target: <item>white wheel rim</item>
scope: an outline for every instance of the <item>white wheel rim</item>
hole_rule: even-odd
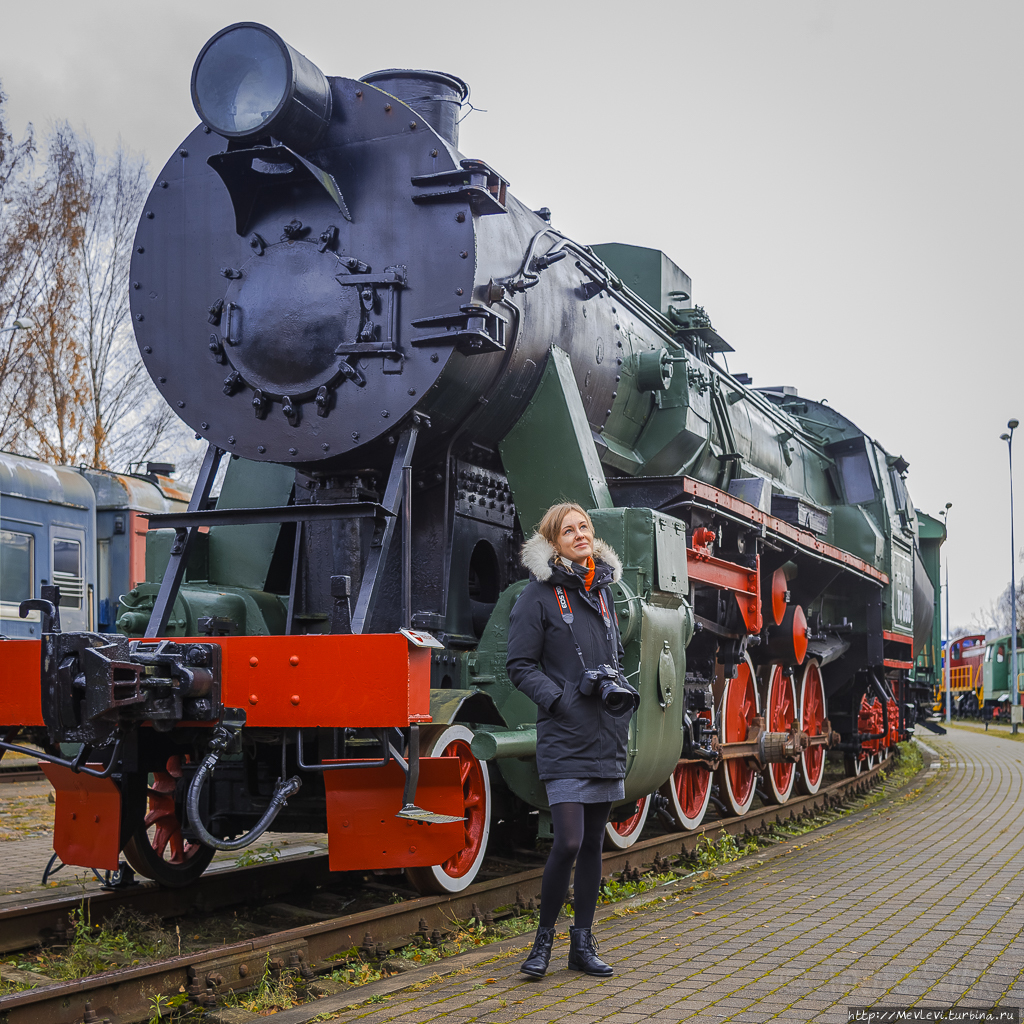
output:
[[[815,661],[809,661],[802,675],[799,694],[800,722],[803,728],[809,688],[813,687],[819,690],[823,715],[827,720],[827,705],[819,664]],[[823,753],[816,774],[809,762],[808,751],[803,751],[800,756],[801,776],[801,789],[809,795],[814,795],[820,788],[824,774],[825,760]]]
[[[648,796],[641,798],[639,811],[636,822],[632,826],[629,832],[625,834],[618,832],[611,822],[606,823],[605,833],[607,846],[617,849],[625,849],[631,847],[637,840],[643,831],[652,802]]]
[[[446,892],[455,893],[467,888],[477,876],[485,858],[490,826],[492,805],[489,774],[485,763],[477,762],[481,769],[485,804],[482,840],[479,844],[479,851],[470,868],[458,876],[454,876],[445,871],[444,865],[436,865],[423,869],[430,873],[438,886]],[[462,741],[466,744],[472,744],[473,732],[464,725],[451,725],[447,727],[430,742],[424,756],[442,756],[444,750],[451,744],[457,741]]]
[[[745,801],[739,801],[734,790],[732,774],[729,770],[729,761],[724,761],[717,770],[720,789],[725,801],[736,816],[741,816],[748,811],[753,802],[757,787],[757,775],[756,771]],[[739,669],[735,678],[726,680],[726,684],[722,694],[721,706],[719,710],[720,732],[720,740],[727,743],[727,709],[731,688],[739,686],[741,677]],[[749,672],[750,688],[753,693],[756,715],[761,712],[760,701],[753,664],[749,656],[744,656],[743,664]]]
[[[766,694],[765,709],[766,715],[771,713],[770,709],[773,705],[774,691],[776,687],[788,687],[795,715],[801,715],[800,705],[797,699],[795,685],[791,676],[786,675],[777,667],[771,671]],[[786,785],[781,787],[777,783],[776,774],[772,769],[776,765],[769,765],[763,776],[769,787],[769,794],[773,801],[778,804],[786,803],[792,793],[796,780],[796,765],[793,763]],[[769,721],[767,730],[774,731],[771,724]]]
[[[662,785],[660,792],[668,799],[671,811],[679,830],[692,830],[698,827],[703,820],[710,802],[712,783],[710,772],[698,764],[677,767],[672,776]],[[704,783],[703,800],[688,814],[680,800],[677,785],[677,775],[684,770],[687,772],[702,773],[694,778]]]

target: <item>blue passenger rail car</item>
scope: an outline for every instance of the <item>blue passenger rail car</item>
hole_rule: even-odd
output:
[[[61,588],[61,620],[65,629],[113,632],[119,597],[145,578],[145,540],[147,521],[139,513],[175,511],[186,506],[187,498],[168,476],[158,473],[172,470],[164,464],[149,464],[153,472],[143,476],[50,465],[34,459],[0,451],[0,635],[32,639],[40,637],[40,612],[33,611],[23,620],[18,613],[19,602],[40,596],[40,587],[53,583]]]

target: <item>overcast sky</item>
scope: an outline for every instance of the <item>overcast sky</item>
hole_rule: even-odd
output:
[[[153,175],[198,121],[188,96],[192,63],[205,40],[218,29],[241,18],[266,22],[328,74],[355,77],[388,66],[447,69],[470,83],[477,108],[462,125],[461,149],[494,165],[528,206],[550,206],[556,226],[583,243],[618,241],[662,248],[694,278],[694,296],[735,350],[729,368],[750,373],[756,386],[790,384],[810,398],[827,400],[910,464],[909,486],[917,506],[934,514],[951,500],[949,570],[953,623],[966,623],[1008,583],[1010,565],[1007,449],[998,438],[1010,416],[1024,418],[1020,301],[1022,227],[1021,52],[1024,6],[1018,1],[809,0],[597,3],[431,4],[422,2],[348,3],[180,0],[170,4],[56,0],[45,5],[7,3],[0,41],[0,78],[16,135],[31,121],[41,133],[57,118],[88,130],[103,151],[122,142],[148,158]],[[1024,549],[1024,438],[1018,440],[1017,546]]]

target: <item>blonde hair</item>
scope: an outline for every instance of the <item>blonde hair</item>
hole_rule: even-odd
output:
[[[550,507],[544,515],[536,528],[537,532],[557,549],[562,523],[566,516],[572,513],[576,513],[584,517],[592,533],[594,532],[593,522],[587,511],[578,504],[573,502],[560,502]]]

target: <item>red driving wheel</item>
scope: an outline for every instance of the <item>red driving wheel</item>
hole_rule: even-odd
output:
[[[723,743],[744,742],[747,737],[749,728],[759,711],[752,664],[747,657],[737,667],[737,674],[734,678],[726,680],[721,704],[720,727],[720,738]],[[725,759],[717,771],[720,792],[724,801],[733,813],[738,816],[746,813],[752,804],[755,795],[758,772],[745,757]]]
[[[677,765],[672,775],[660,788],[661,794],[667,798],[674,827],[678,830],[691,830],[697,828],[703,820],[710,802],[712,779],[712,772],[699,763],[686,763]],[[711,711],[701,711],[697,715],[710,724],[713,720]]]
[[[827,717],[825,696],[819,664],[812,660],[807,663],[801,679],[799,697],[801,728],[809,737],[820,736],[824,733],[824,723]],[[820,788],[824,772],[825,756],[825,746],[818,745],[809,747],[802,752],[800,757],[801,771],[799,783],[801,790],[808,795],[814,795]]]
[[[771,667],[766,694],[765,710],[767,731],[789,733],[798,716],[797,696],[792,676],[785,673],[780,665]],[[796,776],[796,766],[792,761],[769,764],[765,777],[767,798],[773,803],[782,804],[788,800],[792,792]]]
[[[473,734],[465,725],[425,727],[421,731],[421,751],[424,757],[458,757],[460,764],[460,774],[462,783],[465,844],[463,849],[441,864],[407,869],[407,878],[422,893],[454,893],[466,888],[474,879],[482,866],[489,836],[491,809],[490,782],[487,767],[472,754],[471,747]]]
[[[637,800],[637,811],[623,821],[615,822],[610,821],[606,824],[605,849],[623,849],[632,846],[638,839],[646,822],[651,801],[647,795]]]

